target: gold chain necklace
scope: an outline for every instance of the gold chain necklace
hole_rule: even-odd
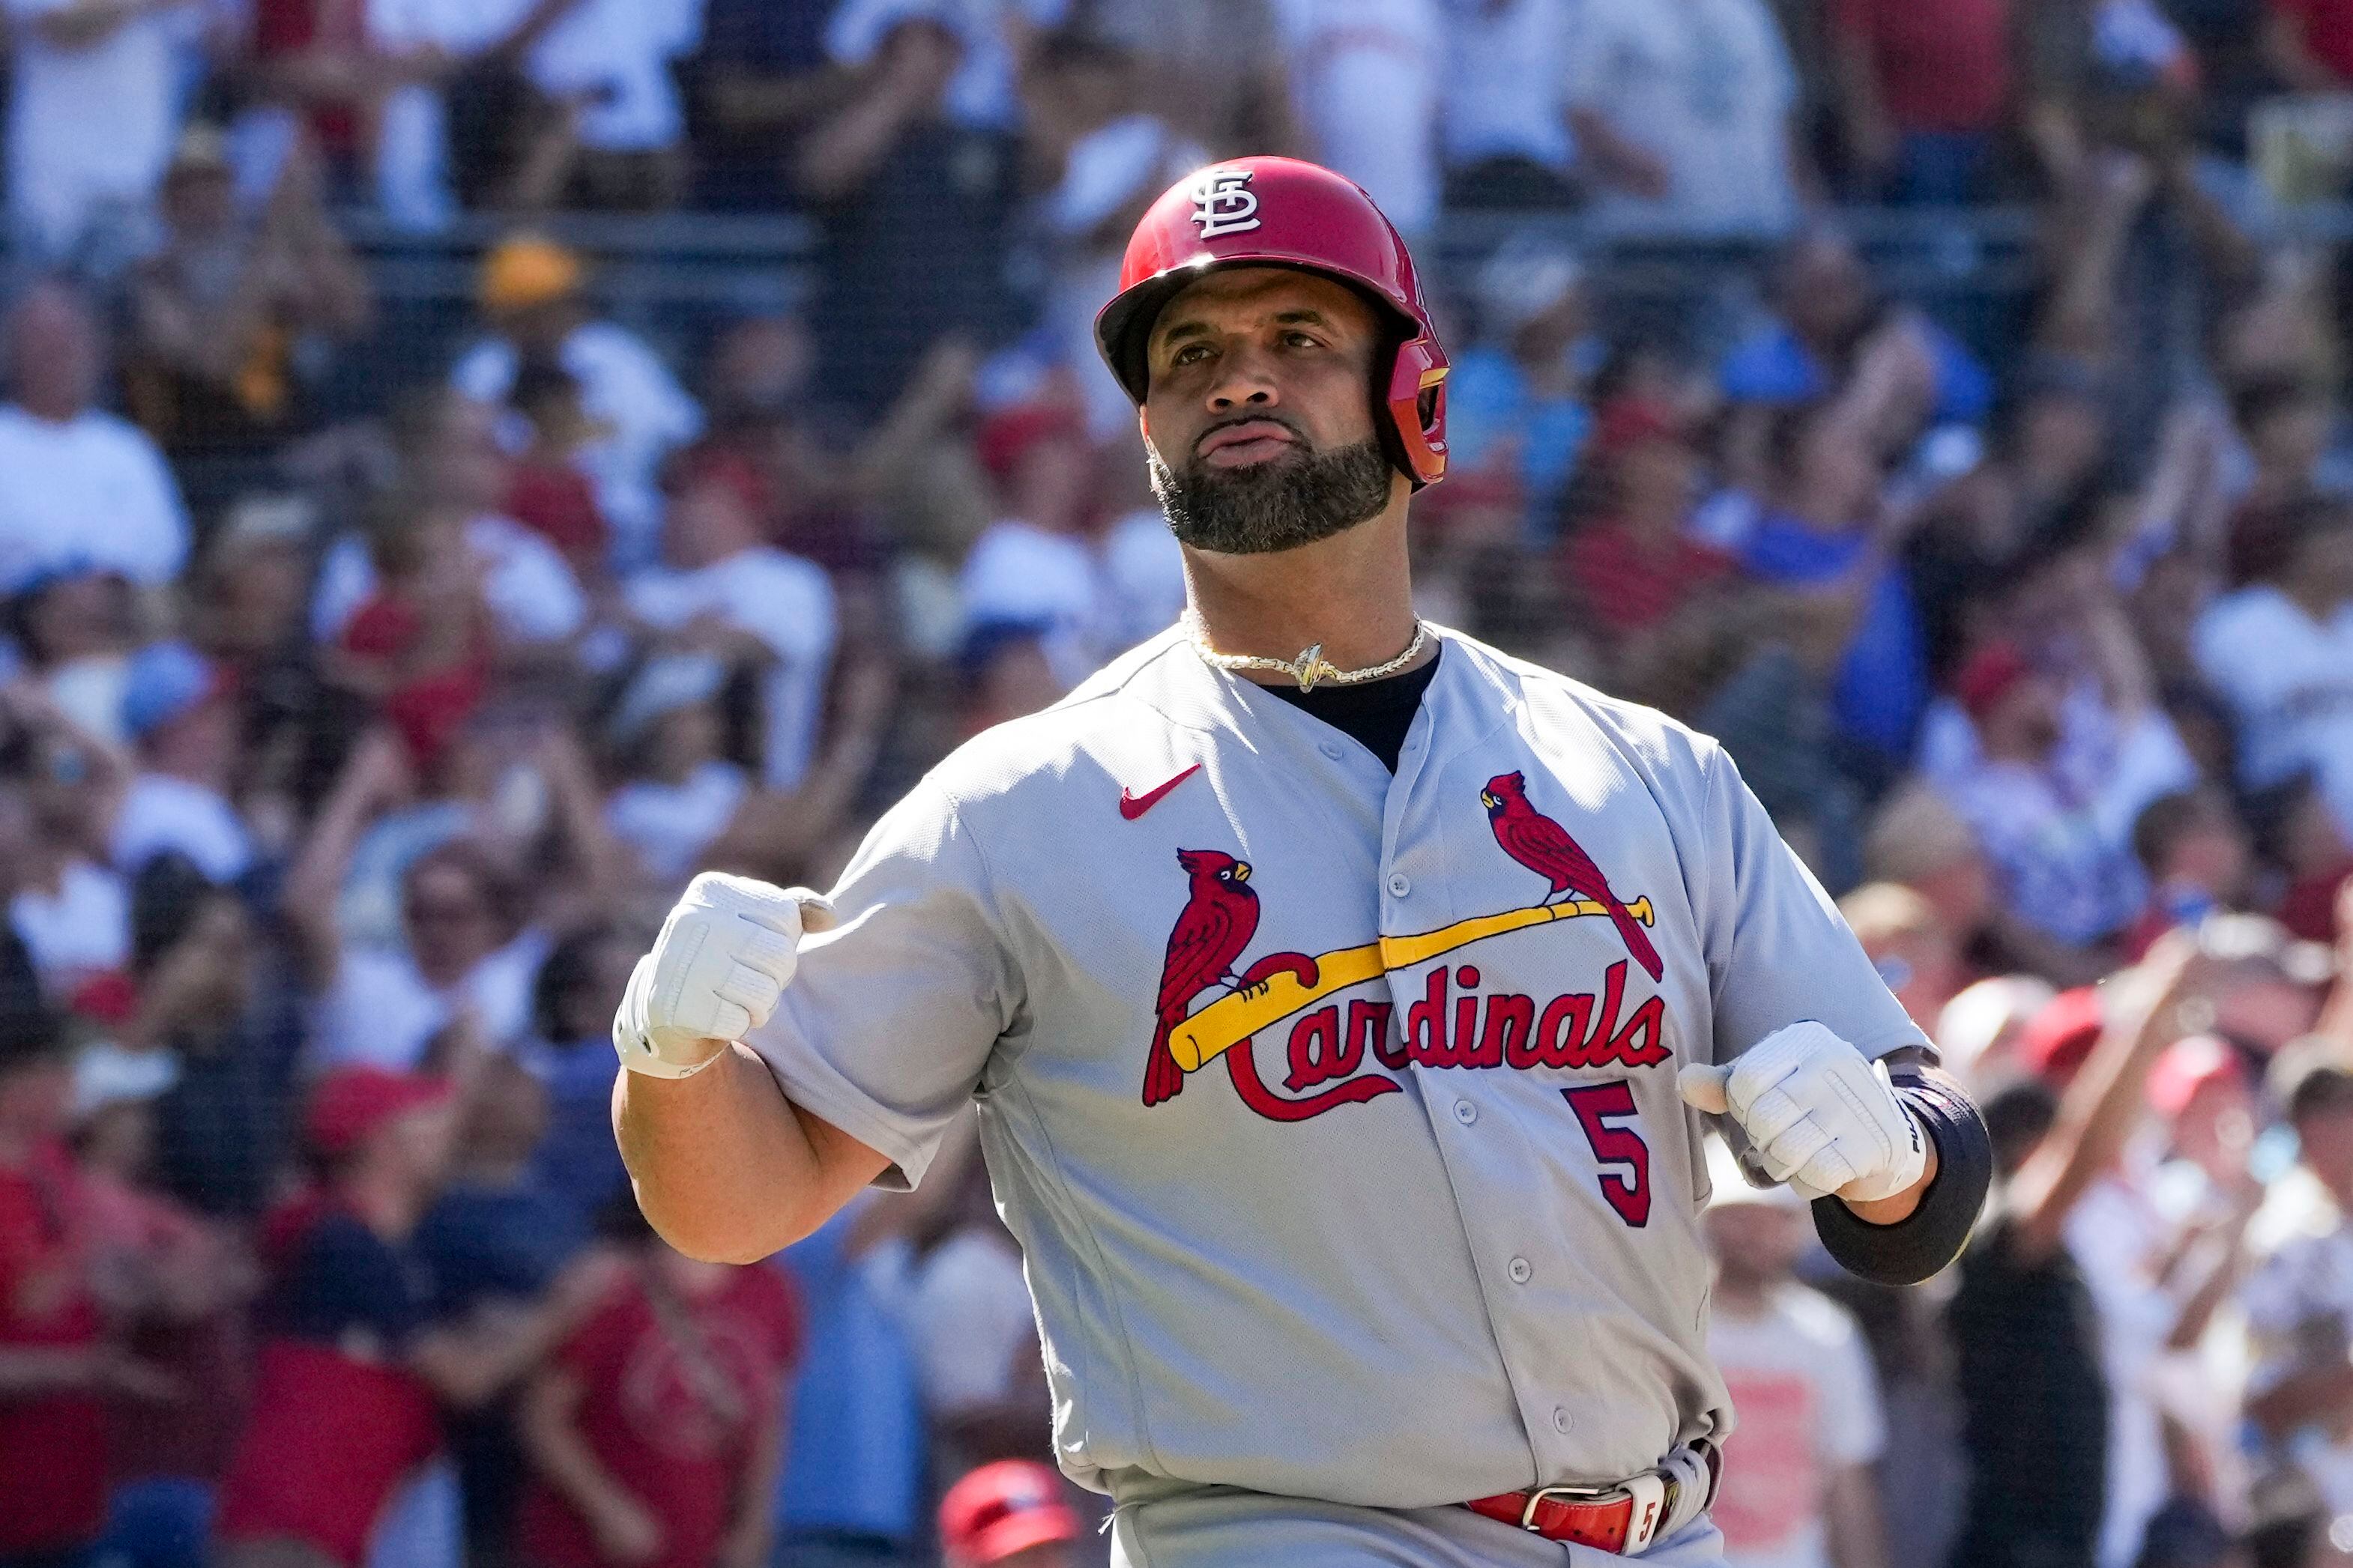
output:
[[[1412,661],[1428,643],[1428,627],[1417,618],[1412,637],[1403,652],[1381,664],[1344,671],[1324,659],[1322,644],[1309,646],[1294,660],[1219,653],[1209,647],[1198,618],[1188,614],[1186,626],[1194,648],[1204,661],[1216,668],[1230,671],[1259,670],[1280,672],[1296,680],[1302,692],[1313,689],[1317,684],[1351,685],[1383,678],[1395,673]]]

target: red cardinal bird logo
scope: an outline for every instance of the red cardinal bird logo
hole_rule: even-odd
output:
[[[1537,812],[1525,798],[1524,774],[1515,771],[1492,778],[1481,794],[1496,842],[1513,859],[1548,880],[1546,902],[1565,892],[1601,904],[1622,939],[1630,957],[1656,981],[1662,977],[1662,963],[1644,929],[1610,889],[1599,866],[1558,823]]]
[[[1168,1047],[1170,1034],[1187,1017],[1191,1002],[1204,990],[1220,984],[1239,988],[1242,983],[1230,967],[1254,936],[1261,912],[1256,891],[1248,886],[1250,864],[1216,850],[1178,850],[1177,862],[1189,876],[1189,898],[1170,935],[1155,1005],[1158,1022],[1147,1062],[1142,1098],[1147,1107],[1175,1097],[1183,1089],[1183,1075]]]

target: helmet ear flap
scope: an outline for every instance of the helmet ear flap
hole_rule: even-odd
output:
[[[1419,334],[1399,344],[1392,358],[1384,401],[1384,417],[1379,419],[1385,447],[1418,489],[1442,479],[1447,466],[1444,383],[1449,372],[1448,361],[1432,338]]]

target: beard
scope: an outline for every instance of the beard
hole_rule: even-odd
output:
[[[1343,531],[1377,515],[1389,503],[1391,464],[1376,438],[1326,452],[1302,447],[1282,457],[1237,469],[1213,469],[1197,458],[1178,473],[1147,444],[1147,459],[1153,488],[1173,535],[1184,545],[1222,554],[1260,554],[1294,549]]]

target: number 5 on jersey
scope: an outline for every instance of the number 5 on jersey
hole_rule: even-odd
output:
[[[1630,1085],[1622,1079],[1603,1083],[1566,1088],[1560,1090],[1577,1117],[1597,1160],[1606,1165],[1623,1166],[1626,1173],[1606,1169],[1598,1174],[1601,1194],[1629,1226],[1644,1227],[1651,1207],[1648,1145],[1631,1127],[1616,1124],[1613,1119],[1635,1117],[1638,1112]]]

